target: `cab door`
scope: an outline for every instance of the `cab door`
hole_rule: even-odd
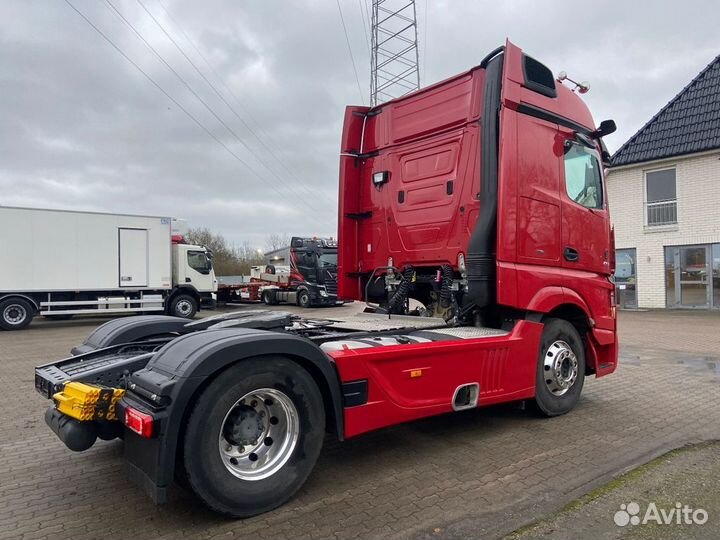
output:
[[[569,269],[581,270],[604,274],[610,274],[610,253],[609,218],[600,156],[597,147],[591,146],[592,140],[577,136],[573,131],[561,127],[560,131],[563,141],[564,153],[560,168],[561,181],[560,196],[562,210],[561,241],[562,266]]]
[[[211,260],[204,250],[189,248],[186,253],[186,258],[187,264],[185,270],[185,277],[184,282],[192,284],[198,292],[213,292],[217,290],[217,284]]]

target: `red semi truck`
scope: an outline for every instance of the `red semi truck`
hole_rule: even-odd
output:
[[[510,401],[524,401],[543,416],[567,413],[578,401],[586,375],[604,376],[616,370],[618,354],[614,289],[611,279],[614,254],[602,164],[607,155],[600,138],[615,129],[611,120],[596,126],[581,97],[553,77],[549,69],[508,42],[466,73],[376,107],[347,107],[340,158],[339,253],[339,296],[344,299],[366,301],[375,312],[315,321],[272,311],[226,314],[190,322],[162,316],[142,316],[108,322],[97,328],[69,358],[35,368],[36,388],[53,402],[46,413],[46,422],[71,450],[86,450],[98,439],[122,438],[129,473],[157,503],[164,501],[173,480],[188,487],[209,507],[228,516],[245,517],[268,511],[289,499],[310,475],[328,431],[343,440],[376,429],[429,416]]]

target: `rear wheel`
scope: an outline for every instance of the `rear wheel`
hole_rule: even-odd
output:
[[[177,317],[189,319],[193,318],[197,311],[198,306],[196,299],[192,296],[185,294],[180,294],[172,298],[169,308],[169,314]]]
[[[310,296],[307,290],[303,290],[298,292],[297,299],[297,303],[300,307],[307,308],[311,307],[311,301]]]
[[[28,301],[21,298],[11,298],[0,302],[0,327],[6,330],[18,330],[24,328],[30,324],[34,315],[34,309]]]
[[[270,296],[270,291],[264,291],[262,294],[262,301],[267,305],[271,305],[272,303],[271,294]]]
[[[234,517],[248,517],[268,511],[286,502],[300,487],[309,475],[321,450],[324,436],[325,416],[322,398],[315,381],[306,370],[288,359],[273,357],[241,362],[229,368],[214,380],[199,397],[189,419],[184,438],[184,466],[188,484],[204,503],[215,511]]]
[[[577,404],[584,384],[585,364],[585,358],[583,342],[574,326],[570,323],[561,319],[547,319],[543,330],[537,368],[536,383],[536,395],[534,406],[537,412],[544,416],[555,416],[567,413]]]

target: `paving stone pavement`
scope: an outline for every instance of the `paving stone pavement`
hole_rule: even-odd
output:
[[[587,380],[581,402],[571,414],[552,419],[538,419],[514,406],[493,407],[438,417],[383,430],[341,443],[328,438],[315,471],[295,498],[276,511],[243,521],[226,520],[210,513],[189,494],[177,488],[167,505],[156,507],[123,475],[120,442],[98,443],[89,451],[77,454],[67,450],[45,425],[41,416],[49,403],[33,390],[33,366],[63,356],[91,330],[97,320],[34,324],[25,331],[0,333],[0,387],[4,393],[0,411],[0,538],[29,539],[54,538],[93,539],[99,537],[136,538],[415,538],[498,537],[563,506],[622,471],[689,442],[720,439],[720,378],[719,315],[664,313],[621,313],[621,335],[625,341],[619,370],[609,377]]]
[[[717,482],[720,477],[720,442],[710,442],[685,447],[670,452],[638,468],[572,503],[560,512],[509,535],[505,540],[539,540],[551,537],[555,540],[574,540],[578,538],[586,538],[597,540],[717,540],[720,529],[720,493],[717,488]]]

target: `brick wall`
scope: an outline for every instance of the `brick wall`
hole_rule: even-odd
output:
[[[691,156],[642,164],[611,170],[608,179],[608,195],[611,217],[614,224],[617,248],[636,248],[637,258],[637,290],[639,307],[661,308],[666,306],[665,285],[664,246],[716,243],[720,242],[720,152],[710,154]],[[675,166],[676,170],[677,225],[661,227],[646,227],[645,220],[644,173],[650,170]]]

